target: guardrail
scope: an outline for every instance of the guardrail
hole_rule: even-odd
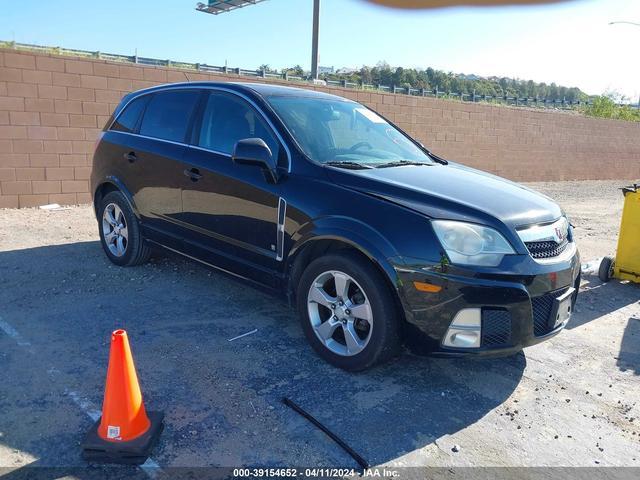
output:
[[[0,41],[0,48],[7,48],[33,51],[48,54],[100,59],[114,62],[131,63],[140,65],[168,67],[217,74],[234,74],[247,77],[271,79],[278,79],[294,82],[315,82],[308,77],[291,75],[287,72],[281,73],[275,73],[264,70],[256,70],[209,65],[204,63],[192,63],[152,58],[135,55],[131,56],[101,52],[45,46],[7,41]],[[497,103],[516,106],[563,109],[569,109],[579,106],[591,105],[591,101],[540,98],[536,97],[520,97],[488,95],[481,95],[474,93],[465,93],[416,88],[355,83],[344,80],[315,80],[326,85],[370,91],[376,91],[397,94],[457,100],[465,102],[474,102]],[[640,104],[627,106],[640,109]]]

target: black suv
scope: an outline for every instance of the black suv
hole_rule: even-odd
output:
[[[206,82],[165,85],[131,93],[117,107],[97,143],[91,180],[101,241],[108,258],[117,265],[132,266],[147,260],[151,246],[163,247],[284,295],[297,305],[304,334],[317,352],[330,363],[349,370],[362,370],[395,354],[402,342],[413,348],[446,355],[510,354],[555,335],[566,325],[578,292],[580,263],[570,224],[560,207],[548,198],[512,182],[439,158],[386,119],[359,103],[328,94],[274,85]]]

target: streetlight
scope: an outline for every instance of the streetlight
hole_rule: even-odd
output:
[[[232,11],[241,8],[259,3],[265,0],[208,0],[206,4],[201,2],[197,3],[196,8],[198,11],[215,15]],[[318,60],[319,56],[318,51],[319,29],[320,0],[313,0],[312,44],[311,75],[314,80],[318,78]]]

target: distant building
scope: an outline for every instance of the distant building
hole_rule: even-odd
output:
[[[358,70],[359,69],[355,68],[344,67],[339,69],[335,72],[338,74],[348,75],[354,73],[358,71]]]

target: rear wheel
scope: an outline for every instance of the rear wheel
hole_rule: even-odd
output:
[[[599,267],[598,275],[599,279],[603,282],[608,282],[613,276],[613,271],[615,262],[613,257],[607,256],[603,258]]]
[[[315,260],[306,268],[300,280],[297,297],[298,309],[303,330],[308,340],[319,355],[331,364],[349,371],[363,370],[390,358],[398,349],[398,316],[392,295],[383,277],[370,262],[356,254],[344,253],[328,255]]]
[[[147,261],[150,255],[150,249],[142,237],[137,219],[123,194],[117,190],[109,193],[103,198],[98,212],[99,226],[99,232],[102,246],[109,260],[120,266],[132,266],[141,264]]]

